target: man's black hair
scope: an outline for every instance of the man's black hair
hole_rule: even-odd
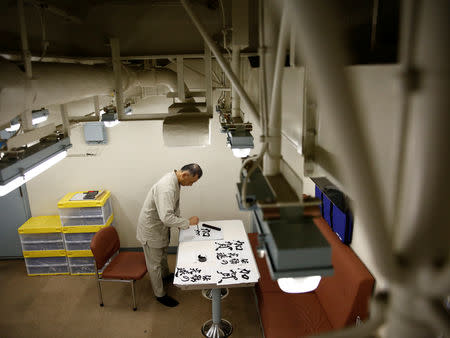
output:
[[[198,179],[200,179],[202,175],[202,171],[201,167],[197,164],[196,163],[193,163],[185,165],[181,168],[181,171],[188,171],[192,177],[198,176]]]

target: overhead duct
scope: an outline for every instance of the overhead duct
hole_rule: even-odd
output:
[[[33,64],[33,80],[28,80],[24,72],[17,66],[0,58],[0,71],[2,75],[0,79],[0,126],[5,124],[24,111],[38,109],[51,105],[62,104],[98,95],[111,95],[114,90],[114,76],[112,68],[102,65],[94,65],[96,66],[73,64],[39,63]],[[125,91],[135,85],[148,86],[164,85],[168,87],[170,91],[176,91],[177,77],[176,73],[169,69],[157,69],[141,72],[136,72],[124,66],[125,70],[122,75],[122,86]],[[189,91],[185,85],[188,97]],[[194,102],[193,98],[188,101]]]
[[[140,71],[135,73],[137,82],[135,85],[139,85],[142,87],[150,87],[158,85],[163,85],[167,87],[171,92],[177,92],[177,74],[173,71],[169,69],[165,68],[155,68],[148,71]],[[191,94],[188,88],[185,83],[184,87],[185,89],[186,102],[195,102],[193,98],[190,98]]]

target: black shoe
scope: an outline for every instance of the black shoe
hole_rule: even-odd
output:
[[[160,297],[156,297],[158,301],[159,302],[164,305],[168,307],[174,307],[178,305],[180,303],[171,297],[167,295],[164,296]]]
[[[172,284],[174,280],[174,273],[170,273],[169,275],[163,278],[163,283],[167,283]]]

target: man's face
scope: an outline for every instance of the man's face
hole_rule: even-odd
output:
[[[182,178],[180,184],[183,186],[192,186],[198,179],[198,175],[194,176],[193,176],[188,172],[183,172],[182,174]]]

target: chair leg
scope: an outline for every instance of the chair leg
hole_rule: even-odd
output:
[[[135,280],[132,280],[131,283],[132,292],[133,304],[133,311],[136,311],[137,310],[135,296],[135,287],[134,289]]]
[[[103,301],[102,294],[101,283],[99,277],[99,275],[97,270],[96,268],[97,285],[98,290],[99,302],[100,306],[102,307],[104,306]]]

